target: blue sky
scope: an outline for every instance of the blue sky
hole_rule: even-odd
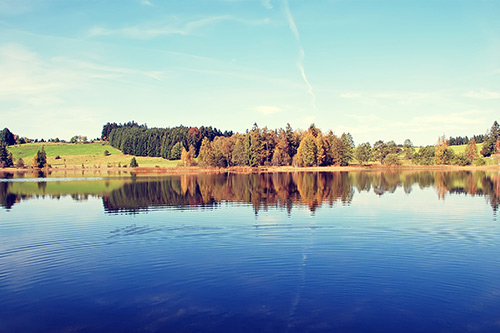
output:
[[[108,1],[0,0],[0,127],[7,127],[17,134],[34,138],[68,138],[78,134],[97,138],[104,123],[134,120],[152,127],[191,126],[207,125],[243,132],[255,122],[261,127],[278,128],[291,124],[293,128],[306,128],[313,122],[324,131],[331,129],[336,133],[351,132],[356,143],[394,140],[401,144],[407,137],[417,145],[434,144],[440,135],[452,136],[484,133],[494,120],[500,120],[500,1],[460,0],[349,1],[337,0],[209,0],[204,1],[112,0]]]

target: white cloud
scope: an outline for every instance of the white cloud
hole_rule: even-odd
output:
[[[270,115],[278,113],[284,111],[280,108],[275,106],[258,106],[260,107],[256,107],[255,110],[260,113],[266,115]]]
[[[272,9],[273,7],[271,3],[271,0],[261,0],[263,6],[268,9]]]
[[[488,119],[484,116],[487,112],[476,110],[470,110],[462,112],[456,112],[445,114],[437,114],[413,117],[409,122],[398,122],[393,124],[395,128],[400,128],[408,133],[427,133],[431,132],[440,135],[458,135],[477,134],[481,133],[485,130],[484,125],[488,123]]]
[[[482,89],[478,91],[476,91],[472,90],[466,93],[464,96],[471,98],[484,100],[493,99],[500,99],[500,92],[493,91],[489,91]]]
[[[132,38],[143,39],[147,39],[170,35],[190,35],[206,26],[224,21],[230,21],[248,25],[261,25],[268,24],[271,20],[268,18],[253,20],[249,20],[227,15],[225,16],[216,16],[208,17],[188,22],[179,22],[179,20],[175,18],[170,20],[172,22],[164,23],[160,23],[147,26],[133,26],[114,29],[109,29],[98,26],[92,28],[89,32],[89,37],[100,36],[122,35]]]
[[[153,6],[153,4],[148,0],[141,0],[141,4],[145,6]]]

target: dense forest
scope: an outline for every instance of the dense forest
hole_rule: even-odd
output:
[[[385,165],[399,165],[403,159],[416,164],[447,164],[464,165],[475,164],[479,165],[487,163],[482,157],[487,157],[500,151],[500,126],[496,120],[485,135],[479,135],[468,138],[457,137],[445,140],[444,136],[439,138],[437,144],[416,149],[408,138],[403,145],[398,145],[393,141],[386,142],[379,140],[372,145],[368,142],[355,146],[353,138],[350,133],[344,133],[338,136],[331,131],[324,133],[313,124],[306,130],[293,130],[289,124],[284,128],[277,129],[259,128],[257,124],[243,134],[217,130],[211,127],[189,127],[181,126],[170,128],[149,128],[145,125],[139,125],[133,121],[124,124],[108,123],[102,129],[102,139],[109,141],[112,146],[119,149],[124,153],[139,156],[154,156],[174,160],[180,160],[181,164],[187,166],[199,163],[205,166],[227,167],[232,166],[327,166],[331,165],[346,166],[354,162],[361,164],[377,161]],[[448,146],[459,143],[468,145],[465,153],[457,154]],[[478,152],[477,143],[484,143],[482,149]],[[194,157],[198,158],[196,163]]]
[[[374,161],[386,165],[399,165],[403,162],[424,165],[442,164],[449,165],[486,165],[485,157],[500,153],[500,126],[496,120],[485,135],[477,135],[470,137],[439,137],[436,144],[416,148],[408,138],[403,144],[397,144],[393,141],[386,142],[379,140],[372,145],[368,142],[355,145],[353,137],[350,133],[334,134],[331,130],[325,133],[313,124],[306,130],[293,130],[289,123],[285,128],[275,129],[261,128],[256,124],[244,133],[235,133],[231,131],[224,131],[208,126],[195,127],[181,126],[169,128],[153,128],[132,121],[122,124],[108,123],[103,126],[100,139],[127,154],[138,156],[160,157],[171,160],[180,160],[179,164],[186,166],[196,165],[220,167],[243,166],[255,167],[260,166],[345,166],[354,163],[363,165]],[[33,141],[14,134],[6,128],[0,132],[0,167],[25,166],[21,158],[16,164],[8,150],[8,146]],[[43,149],[34,158],[32,165],[43,165],[46,158]],[[89,142],[85,136],[74,136],[69,143],[84,143]],[[465,151],[457,154],[450,146],[460,144],[467,144]],[[479,142],[483,146],[478,148]]]
[[[102,127],[101,139],[108,140],[111,146],[121,150],[123,153],[138,156],[162,157],[166,159],[177,160],[181,158],[182,147],[194,147],[194,154],[198,155],[203,138],[206,138],[211,141],[220,136],[229,137],[234,134],[231,132],[222,132],[216,128],[208,127],[203,126],[199,128],[193,127],[179,126],[171,128],[148,128],[147,125],[140,125],[133,121],[124,124],[108,123]]]

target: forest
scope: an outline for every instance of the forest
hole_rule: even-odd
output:
[[[293,130],[289,123],[285,128],[275,129],[261,128],[256,124],[244,133],[223,132],[213,127],[191,127],[181,126],[170,128],[150,128],[132,121],[124,124],[108,123],[102,127],[102,140],[108,140],[113,147],[120,149],[123,153],[138,156],[151,156],[180,161],[180,165],[189,166],[198,163],[204,166],[224,167],[237,166],[328,166],[332,165],[345,166],[354,163],[363,165],[372,162],[379,162],[384,165],[400,165],[403,161],[423,165],[443,164],[448,165],[482,165],[486,163],[484,158],[500,152],[500,126],[496,120],[485,135],[474,136],[470,139],[465,136],[467,146],[464,152],[457,154],[449,146],[465,138],[460,137],[452,138],[439,137],[436,145],[416,148],[408,138],[401,146],[392,141],[385,142],[379,139],[372,145],[368,142],[355,145],[353,137],[350,133],[335,134],[330,130],[325,133],[313,124],[306,130]],[[478,150],[476,138],[483,143],[482,149]]]
[[[397,144],[393,141],[378,140],[372,144],[366,142],[355,145],[354,139],[350,133],[334,134],[331,130],[324,132],[312,123],[307,130],[294,130],[289,124],[284,128],[277,129],[261,128],[256,124],[244,133],[225,131],[209,126],[194,127],[182,126],[167,128],[149,128],[146,124],[140,125],[132,120],[123,124],[107,123],[103,126],[100,139],[125,154],[137,156],[159,157],[169,160],[179,160],[179,165],[186,166],[200,165],[210,167],[257,166],[291,166],[298,167],[321,166],[346,166],[352,164],[363,165],[374,162],[389,166],[395,166],[403,164],[432,165],[484,165],[493,161],[484,159],[500,152],[500,127],[497,121],[482,135],[451,137],[447,141],[444,136],[439,137],[436,144],[423,147],[415,147],[409,138],[402,144]],[[14,134],[6,128],[0,132],[0,167],[24,167],[25,163],[21,158],[16,162],[7,146],[34,141]],[[35,167],[47,164],[43,149],[35,155],[31,164]],[[83,136],[74,136],[70,143],[88,143],[87,138]],[[451,146],[459,144],[466,145],[464,151],[452,149]]]

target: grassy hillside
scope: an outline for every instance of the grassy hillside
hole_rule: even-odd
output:
[[[466,149],[467,145],[456,145],[454,146],[448,146],[456,153],[454,154],[464,153]],[[478,153],[480,153],[481,150],[483,146],[483,143],[476,144]]]
[[[86,144],[56,143],[34,143],[10,146],[8,149],[13,154],[15,163],[19,158],[23,159],[26,165],[31,165],[33,157],[37,151],[42,149],[43,145],[47,155],[48,163],[54,168],[73,167],[81,168],[82,164],[86,167],[93,167],[120,166],[129,165],[132,156],[123,154],[117,149],[112,147],[107,143],[95,142]],[[179,161],[171,161],[156,157],[136,157],[139,166],[150,167],[160,166],[161,167],[175,167]],[[106,150],[109,152],[110,156],[103,155]],[[60,155],[60,159],[55,158]]]

